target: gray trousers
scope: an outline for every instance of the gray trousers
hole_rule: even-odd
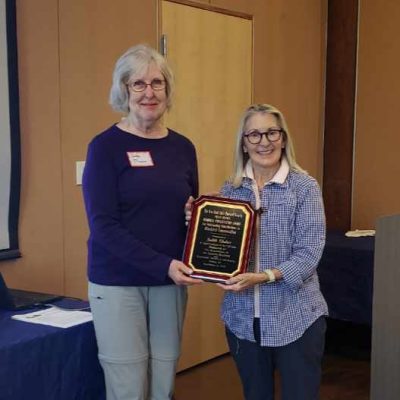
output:
[[[99,351],[98,356],[103,369],[106,383],[107,400],[167,400],[172,398],[177,361],[180,354],[180,344],[187,297],[186,287],[171,285],[167,286],[135,287],[106,286],[89,283],[89,299],[93,317],[96,336]]]

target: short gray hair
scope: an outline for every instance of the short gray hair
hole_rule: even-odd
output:
[[[284,129],[283,139],[285,146],[281,153],[287,158],[290,170],[297,171],[297,172],[306,173],[297,163],[292,139],[285,119],[282,113],[278,109],[271,105],[265,104],[253,104],[245,110],[240,121],[238,129],[234,154],[234,163],[233,172],[231,178],[232,183],[236,187],[240,186],[242,182],[244,168],[249,158],[248,154],[243,151],[243,132],[247,122],[252,115],[257,114],[271,114],[275,116],[280,128]]]
[[[145,44],[141,44],[130,48],[117,60],[114,70],[112,84],[109,97],[109,103],[114,110],[120,112],[125,113],[129,113],[129,94],[127,84],[131,76],[142,72],[153,62],[160,70],[166,82],[167,109],[170,109],[172,102],[172,96],[174,89],[174,79],[173,74],[165,59],[161,54],[151,47]]]

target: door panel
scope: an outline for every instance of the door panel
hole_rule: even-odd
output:
[[[231,173],[235,138],[240,115],[252,101],[252,20],[165,1],[161,1],[162,33],[167,35],[167,58],[174,72],[176,80],[176,88],[173,107],[167,117],[167,126],[180,132],[191,139],[196,146],[199,164],[200,184],[200,193],[218,190]],[[189,289],[189,302],[184,332],[182,356],[180,362],[179,369],[187,368],[227,352],[223,327],[219,317],[219,310],[222,293],[214,284],[206,284]]]

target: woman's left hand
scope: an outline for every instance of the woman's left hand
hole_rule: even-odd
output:
[[[194,200],[194,196],[190,196],[187,201],[184,207],[185,217],[186,222],[185,220],[186,225],[188,225],[191,219],[192,213],[192,204]]]
[[[216,284],[225,291],[233,291],[238,292],[247,289],[256,285],[257,284],[263,283],[267,281],[267,276],[263,273],[244,273],[233,277],[228,280],[224,284],[218,283]]]
[[[191,269],[182,262],[175,259],[171,261],[168,272],[168,276],[174,281],[176,285],[196,285],[202,283],[202,280],[191,278],[190,274],[194,271]]]

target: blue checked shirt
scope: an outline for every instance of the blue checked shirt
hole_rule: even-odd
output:
[[[305,174],[287,170],[286,178],[279,182],[273,180],[264,186],[260,193],[260,203],[262,210],[259,227],[259,270],[275,268],[281,271],[284,278],[278,281],[259,285],[259,296],[261,339],[261,345],[274,347],[286,345],[300,338],[308,327],[320,316],[328,314],[327,305],[320,291],[318,278],[316,270],[325,244],[325,218],[322,198],[319,186],[315,179]],[[239,292],[226,292],[221,309],[221,316],[228,329],[239,338],[255,342],[253,331],[253,321],[255,313],[255,287]],[[220,189],[223,197],[248,201],[257,209],[256,195],[254,191],[254,180],[244,176],[241,187],[235,188],[228,182]],[[255,271],[254,256],[249,267],[249,271]],[[287,164],[285,159],[282,164]]]

